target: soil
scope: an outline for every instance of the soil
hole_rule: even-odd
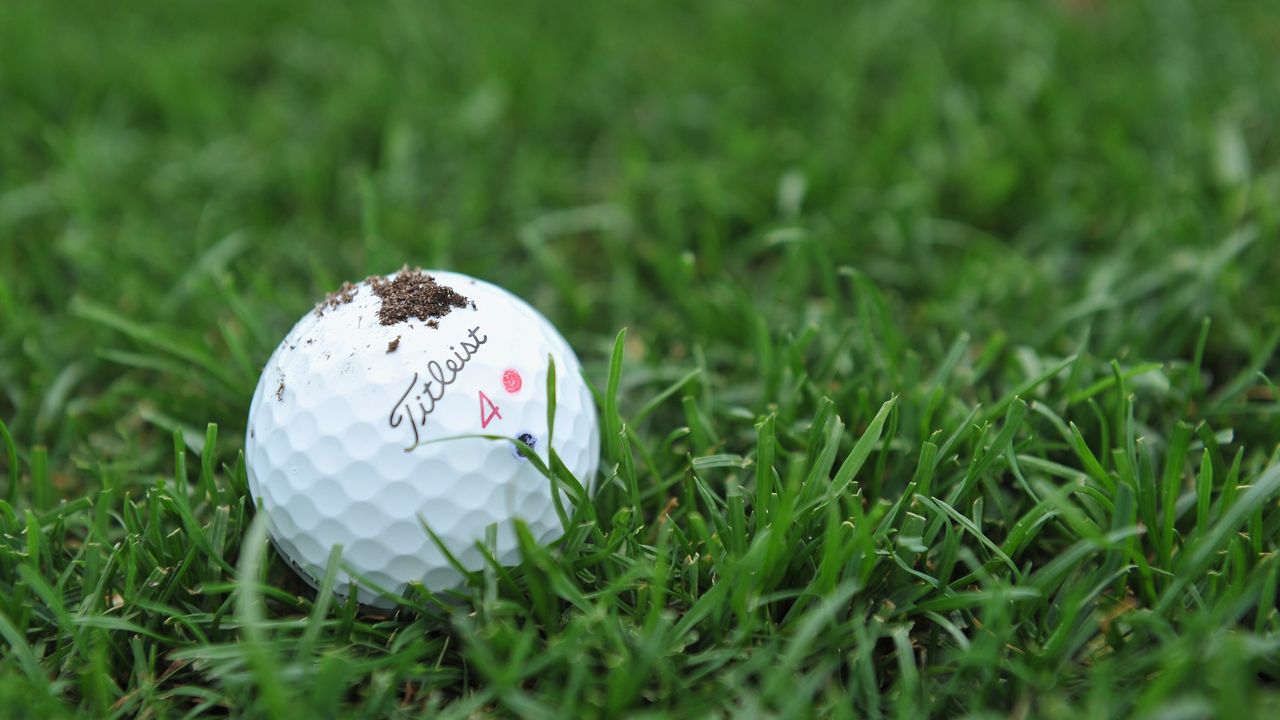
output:
[[[434,277],[417,268],[410,269],[405,267],[392,279],[380,276],[371,276],[368,280],[374,292],[382,301],[378,313],[381,324],[389,326],[416,318],[425,321],[428,327],[438,328],[436,320],[449,314],[453,309],[466,307],[471,303],[468,299],[449,287],[437,283]]]
[[[349,282],[344,282],[338,290],[328,294],[325,299],[316,306],[314,311],[317,316],[322,316],[325,310],[335,308],[352,302],[359,289],[357,285]]]

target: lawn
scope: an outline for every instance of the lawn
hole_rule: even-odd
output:
[[[1280,393],[1280,10],[1268,2],[1021,0],[830,2],[583,0],[329,3],[173,0],[141,3],[0,2],[0,715],[7,717],[857,717],[1222,718],[1280,716]],[[489,569],[452,601],[417,592],[395,613],[374,614],[310,591],[265,542],[248,495],[242,453],[247,408],[262,365],[293,322],[340,283],[408,264],[470,272],[522,294],[558,325],[582,358],[607,430],[595,497],[575,508],[566,539],[505,574]]]

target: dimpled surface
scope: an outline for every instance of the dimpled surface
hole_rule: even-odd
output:
[[[475,303],[442,316],[434,329],[417,318],[390,326],[379,324],[380,301],[367,282],[359,284],[353,301],[303,316],[277,349],[263,371],[251,405],[246,436],[246,458],[250,493],[266,515],[273,544],[311,585],[319,584],[332,546],[341,545],[343,560],[361,577],[398,595],[413,581],[439,592],[459,585],[461,578],[423,528],[430,527],[466,569],[480,570],[487,527],[495,525],[494,555],[505,565],[520,561],[512,520],[521,517],[540,542],[551,542],[563,533],[547,479],[507,441],[473,437],[482,434],[524,439],[546,463],[548,357],[555,361],[557,402],[552,442],[567,467],[590,488],[599,458],[599,433],[594,404],[574,353],[553,326],[527,303],[495,285],[456,273],[425,271]],[[336,591],[345,597],[356,584],[359,602],[383,608],[392,604],[339,568]]]

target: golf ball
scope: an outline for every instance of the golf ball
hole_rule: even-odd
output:
[[[342,287],[296,324],[265,365],[251,404],[246,433],[246,465],[250,494],[265,515],[272,543],[307,582],[318,587],[333,547],[342,547],[335,591],[342,598],[354,591],[362,604],[388,608],[394,603],[372,589],[373,584],[397,596],[415,581],[436,592],[458,587],[464,578],[441,551],[441,544],[469,571],[484,566],[483,545],[505,566],[520,560],[512,519],[521,518],[539,542],[551,542],[563,534],[549,479],[513,444],[524,443],[547,464],[550,446],[585,487],[590,488],[599,460],[599,430],[593,399],[574,352],[551,323],[524,301],[496,285],[454,272],[407,270]],[[554,426],[548,422],[549,362],[556,368]]]

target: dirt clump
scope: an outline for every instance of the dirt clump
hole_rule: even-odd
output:
[[[378,316],[381,324],[388,326],[407,321],[412,318],[418,318],[434,329],[439,326],[437,320],[445,316],[455,309],[467,307],[470,301],[450,287],[439,284],[434,277],[417,268],[410,269],[405,267],[392,279],[381,276],[372,276],[368,279],[373,291],[381,300]]]
[[[325,310],[336,308],[342,305],[351,303],[358,292],[359,286],[349,282],[344,282],[338,290],[330,293],[315,307],[314,311],[316,316],[323,316]]]

